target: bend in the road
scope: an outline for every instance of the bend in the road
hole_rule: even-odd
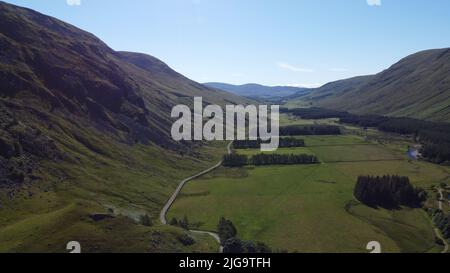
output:
[[[187,178],[180,182],[175,191],[169,199],[163,208],[160,213],[160,221],[163,225],[167,225],[167,214],[169,210],[172,206],[181,191],[187,183],[208,173],[213,171],[221,166],[223,162],[221,161],[212,167],[205,170],[197,174]],[[219,235],[215,233],[207,231],[194,230],[190,230],[190,232],[200,234],[204,234],[212,236],[219,244],[220,246],[219,252],[222,253],[223,251],[223,247],[220,240]],[[231,154],[232,150],[231,148],[234,141],[231,141],[227,147],[227,154]]]

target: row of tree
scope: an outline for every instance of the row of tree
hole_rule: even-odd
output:
[[[315,164],[320,163],[317,157],[313,155],[301,154],[261,154],[263,153],[252,156],[250,160],[251,164],[256,166],[269,165],[287,165],[308,164]]]
[[[242,155],[235,153],[231,153],[233,154],[228,154],[223,157],[223,166],[228,167],[241,167],[247,165],[248,165],[249,161],[248,156],[244,155]]]
[[[299,154],[265,154],[263,153],[254,155],[249,158],[248,156],[234,153],[229,155],[225,155],[223,159],[223,165],[226,167],[241,167],[247,165],[254,165],[258,166],[269,165],[287,165],[310,164],[315,164],[320,163],[319,159],[315,155]]]
[[[339,126],[329,125],[292,125],[290,126],[281,127],[280,130],[280,135],[283,136],[288,136],[311,135],[340,135],[341,131]]]
[[[233,145],[234,149],[261,149],[261,144],[265,143],[261,140],[238,140],[233,142]],[[301,147],[305,147],[305,140],[296,138],[290,137],[279,138],[279,148],[286,148]]]
[[[414,187],[410,182],[409,178],[407,177],[395,175],[387,175],[383,176],[359,176],[354,191],[354,196],[362,203],[372,207],[381,207],[389,209],[399,208],[401,206],[416,207],[420,207],[422,202],[426,200],[427,196],[426,192],[422,189]]]

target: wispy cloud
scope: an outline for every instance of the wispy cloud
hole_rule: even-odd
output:
[[[81,0],[66,0],[67,5],[72,6],[80,6],[81,4]]]
[[[278,65],[278,67],[295,72],[299,72],[308,73],[314,72],[314,70],[309,68],[302,68],[294,66],[284,62],[280,62],[276,65]]]
[[[367,4],[370,6],[380,6],[382,5],[382,1],[380,0],[367,0]]]

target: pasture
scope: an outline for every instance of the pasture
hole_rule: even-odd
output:
[[[395,174],[409,176],[413,183],[426,189],[443,181],[448,181],[450,168],[419,161],[409,161],[406,155],[406,142],[379,143],[357,135],[343,135],[341,136],[314,136],[298,137],[305,139],[306,147],[281,149],[277,153],[305,153],[317,155],[323,164],[315,165],[275,166],[234,168],[221,168],[188,184],[169,212],[169,219],[174,216],[180,218],[187,215],[195,228],[214,231],[221,216],[231,219],[236,226],[242,239],[265,242],[274,249],[279,249],[302,252],[367,252],[366,246],[369,241],[379,241],[384,252],[436,252],[440,250],[435,244],[433,229],[430,220],[423,210],[405,208],[394,211],[370,208],[359,203],[353,198],[353,189],[358,175],[374,175]],[[248,155],[261,152],[258,150],[237,150]]]

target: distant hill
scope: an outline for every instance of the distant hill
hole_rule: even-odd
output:
[[[450,48],[422,51],[408,56],[381,73],[369,76],[364,76],[333,82],[316,89],[306,96],[298,96],[289,103],[293,105],[295,101],[307,102],[314,106],[365,114],[377,114],[410,117],[427,120],[450,122]]]
[[[254,98],[278,98],[287,97],[296,94],[303,94],[308,92],[308,88],[304,88],[285,86],[275,86],[273,87],[269,86],[265,86],[257,84],[234,85],[223,83],[212,82],[203,84],[207,86],[212,88],[229,92],[240,96]]]
[[[138,223],[141,216],[147,215],[156,222],[160,210],[182,178],[193,174],[217,161],[224,151],[206,147],[201,143],[183,143],[173,141],[169,133],[174,120],[170,116],[172,107],[180,103],[192,106],[194,96],[203,96],[204,102],[222,105],[232,103],[240,104],[250,102],[235,95],[206,87],[187,78],[173,70],[163,62],[149,55],[127,52],[116,52],[95,36],[66,23],[31,10],[0,2],[0,218],[0,252],[65,252],[65,244],[74,238],[81,238],[84,252],[170,252],[185,251],[180,239],[187,236],[183,230],[167,227],[145,227]],[[209,251],[201,248],[201,239],[188,250]],[[104,223],[97,219],[107,219]]]

